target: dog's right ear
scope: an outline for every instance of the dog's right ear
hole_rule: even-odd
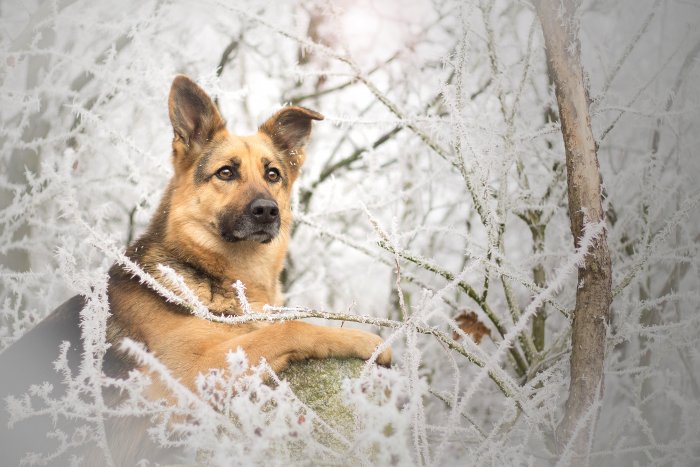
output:
[[[219,130],[225,128],[225,122],[210,98],[200,87],[189,78],[183,75],[177,75],[173,81],[169,96],[169,114],[175,135],[174,136],[173,146],[176,151],[181,147],[184,152],[195,151],[201,148]]]

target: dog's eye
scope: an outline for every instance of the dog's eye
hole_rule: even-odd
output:
[[[233,179],[235,175],[233,168],[229,166],[224,166],[219,169],[216,173],[217,178],[227,181]]]
[[[266,179],[270,182],[274,183],[280,180],[280,175],[281,177],[279,170],[275,168],[268,168],[266,172]]]

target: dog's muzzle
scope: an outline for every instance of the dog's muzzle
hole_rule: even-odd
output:
[[[230,242],[236,242],[244,240],[249,240],[264,243],[268,243],[278,235],[280,226],[280,214],[278,205],[274,200],[266,198],[257,198],[250,202],[242,214],[240,213],[228,212],[221,215],[219,219],[220,233],[223,239]]]

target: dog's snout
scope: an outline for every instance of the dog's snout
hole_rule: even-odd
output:
[[[281,223],[280,210],[276,201],[269,198],[260,197],[254,199],[241,211],[231,208],[222,212],[219,216],[219,222],[220,234],[226,241],[233,242],[244,240],[250,240],[262,243],[268,243],[277,236]]]
[[[254,220],[259,223],[271,223],[277,221],[279,217],[279,209],[277,203],[271,199],[258,198],[251,202],[248,208],[249,213]]]

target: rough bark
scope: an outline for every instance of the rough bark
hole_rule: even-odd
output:
[[[604,218],[601,199],[601,181],[597,156],[597,147],[591,128],[588,97],[580,57],[580,44],[578,38],[578,20],[575,14],[580,2],[576,0],[538,0],[536,6],[544,36],[548,64],[553,76],[566,155],[569,213],[575,246],[579,247],[585,224],[602,222]],[[589,439],[596,418],[593,404],[602,394],[607,325],[611,300],[611,264],[605,231],[595,239],[578,271],[578,284],[572,329],[572,342],[570,387],[564,417],[557,429],[557,444],[561,453],[569,445],[572,453],[571,462],[578,465],[586,465]]]

